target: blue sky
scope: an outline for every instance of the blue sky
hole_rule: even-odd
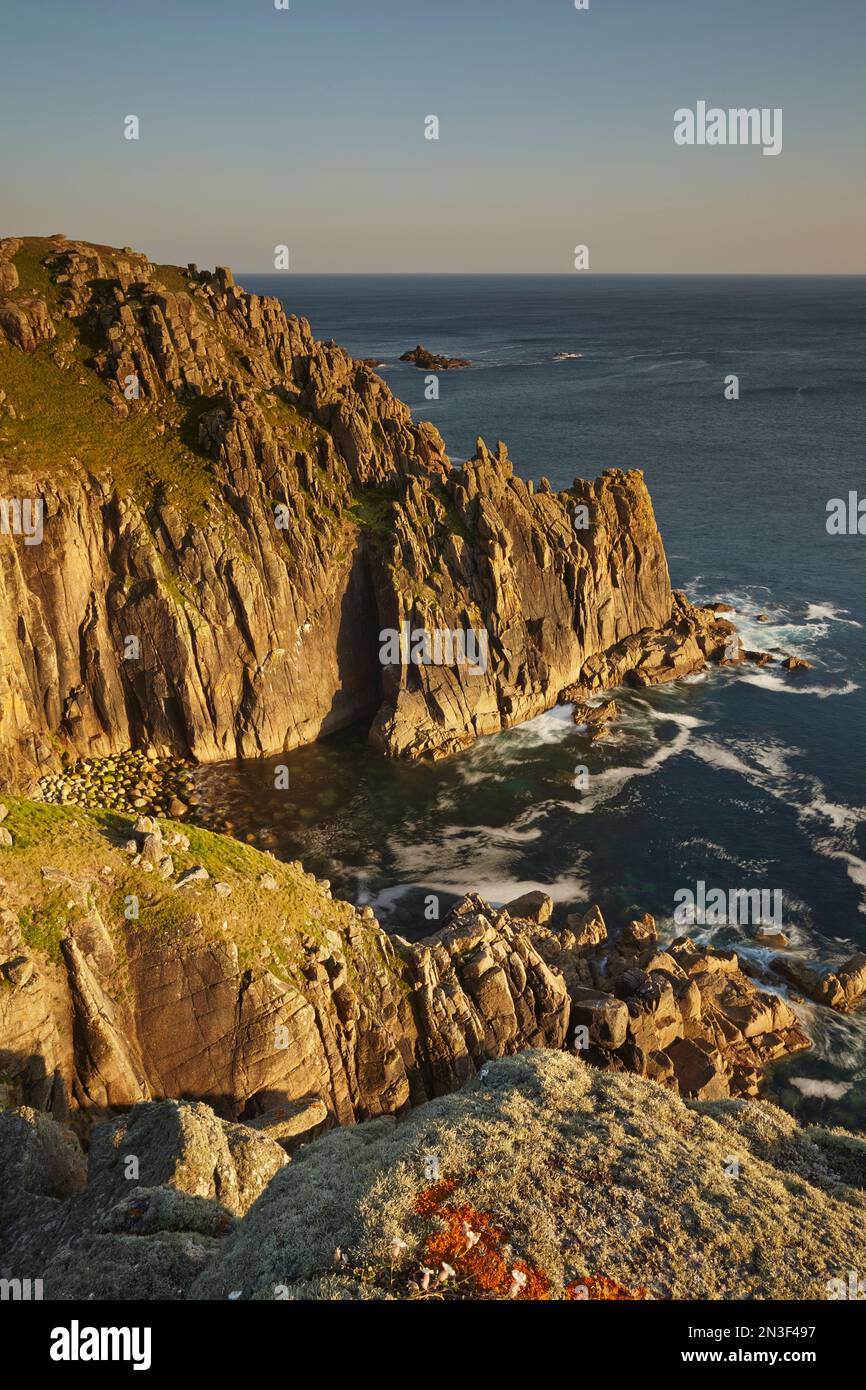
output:
[[[140,247],[158,260],[229,263],[239,270],[273,270],[273,246],[286,243],[297,271],[568,271],[577,242],[589,245],[591,268],[600,271],[866,271],[866,161],[864,155],[866,0],[593,0],[585,13],[568,0],[294,0],[288,12],[276,12],[272,0],[151,0],[3,1],[0,168],[4,233],[66,235]],[[677,148],[672,140],[673,111],[702,99],[720,106],[782,107],[785,148],[777,159],[752,148]],[[127,114],[141,118],[140,141],[122,138]],[[424,140],[424,117],[440,118],[440,140]]]

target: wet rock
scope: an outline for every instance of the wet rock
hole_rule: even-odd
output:
[[[822,970],[812,967],[796,958],[774,957],[771,962],[771,968],[777,975],[791,983],[810,999],[841,1012],[847,1012],[858,1006],[866,994],[866,955],[858,953],[835,970]]]
[[[592,743],[599,742],[608,736],[610,724],[619,718],[621,711],[616,701],[611,700],[604,703],[593,705],[581,702],[575,704],[573,712],[573,719],[575,724],[586,728]]]

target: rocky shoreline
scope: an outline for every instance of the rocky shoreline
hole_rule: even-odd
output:
[[[810,1200],[823,1215],[827,1274],[851,1241],[852,1197],[839,1197],[863,1141],[797,1126],[757,1097],[770,1063],[810,1045],[793,1007],[779,992],[785,976],[829,1008],[853,1009],[866,995],[866,956],[828,973],[806,972],[785,959],[759,980],[747,958],[684,938],[660,942],[651,915],[627,923],[611,940],[599,908],[572,913],[557,927],[545,892],[531,892],[498,910],[474,895],[458,903],[437,932],[413,943],[384,933],[370,910],[334,900],[327,884],[260,851],[188,824],[6,798],[0,820],[0,1161],[13,1178],[0,1198],[0,1276],[43,1276],[48,1297],[430,1297],[575,1298],[688,1297],[697,1287],[722,1298],[731,1276],[729,1243],[719,1250],[719,1270],[696,1273],[663,1237],[664,1260],[637,1270],[623,1241],[605,1238],[607,1187],[624,1181],[658,1217],[659,1195],[634,1153],[603,1188],[591,1226],[570,1195],[550,1193],[552,1205],[581,1223],[580,1255],[542,1243],[494,1157],[513,1162],[516,1105],[532,1162],[549,1163],[532,1188],[547,1191],[560,1123],[569,1126],[570,1144],[611,1145],[606,1122],[643,1126],[660,1156],[683,1127],[713,1119],[726,1155],[744,1153],[745,1129],[759,1137],[749,1160],[749,1195],[776,1133],[786,1133],[776,1184],[796,1151],[819,1188]],[[325,1246],[285,1234],[286,1216],[308,1176],[320,1191],[345,1194],[346,1210],[322,1215]],[[480,1230],[507,1228],[516,1266],[497,1239],[483,1247],[495,1279],[481,1287],[462,1215],[447,1251],[433,1243],[458,1194]],[[416,1218],[390,1216],[367,1231],[352,1183],[374,1175],[391,1191],[408,1176]],[[806,1297],[816,1266],[785,1263],[755,1286],[758,1297]],[[478,1105],[484,1114],[486,1180],[474,1179],[470,1137]],[[751,1195],[737,1210],[749,1249],[763,1218]],[[678,1151],[665,1160],[682,1178],[690,1160]],[[839,1171],[826,1189],[828,1146]],[[120,1165],[136,1154],[135,1182]],[[584,1093],[596,1095],[594,1112],[581,1107]]]
[[[756,1248],[774,1255],[756,1280],[758,1296],[803,1296],[853,1250],[863,1211],[861,1140],[797,1128],[759,1100],[772,1064],[811,1045],[797,1010],[803,999],[846,1013],[866,999],[866,955],[821,971],[781,953],[764,966],[686,936],[664,941],[649,914],[610,926],[593,903],[559,914],[541,891],[497,907],[470,893],[419,941],[385,933],[371,909],[340,901],[301,866],[207,829],[192,770],[198,762],[281,753],[363,720],[376,751],[404,759],[440,758],[567,701],[591,742],[604,738],[620,711],[603,691],[648,687],[749,658],[721,605],[695,606],[672,585],[643,474],[612,469],[560,492],[521,479],[501,442],[453,468],[434,426],[416,422],[369,365],[314,337],[307,322],[236,286],[230,270],[156,266],[140,253],[57,237],[0,241],[0,439],[16,495],[39,505],[40,537],[0,536],[0,1160],[13,1181],[1,1199],[0,1278],[44,1274],[49,1297],[608,1297],[729,1296],[733,1279],[750,1280]],[[381,634],[408,631],[484,634],[484,663],[382,661]],[[720,1162],[736,1143],[749,1155],[749,1193],[718,1188]],[[429,371],[469,366],[418,347],[402,357]],[[660,1189],[654,1150],[677,1166],[672,1192]],[[525,1202],[536,1190],[559,1221],[557,1234]],[[710,1220],[723,1192],[730,1223],[720,1237]],[[698,1212],[704,1269],[688,1259]],[[664,1237],[638,1235],[651,1217]]]
[[[860,955],[824,975],[777,956],[765,972],[734,950],[718,950],[683,936],[664,944],[650,915],[623,925],[612,939],[599,908],[570,913],[557,927],[550,898],[535,892],[498,909],[472,895],[458,902],[435,933],[413,942],[385,933],[370,910],[334,900],[328,884],[225,836],[140,815],[134,824],[109,811],[90,820],[86,810],[14,801],[3,819],[0,876],[3,990],[0,994],[0,1063],[11,1100],[60,1114],[96,1114],[152,1097],[209,1097],[222,1114],[284,1125],[290,1111],[292,1133],[401,1110],[464,1085],[489,1059],[536,1047],[576,1050],[596,1067],[638,1073],[695,1100],[757,1095],[766,1066],[810,1045],[799,1018],[780,993],[791,987],[831,1008],[850,1010],[866,996],[866,957]],[[284,1046],[274,1045],[274,1029],[285,1029]]]
[[[199,804],[190,765],[176,758],[161,757],[151,752],[131,751],[105,758],[74,760],[60,771],[40,778],[36,788],[37,798],[47,803],[166,816],[173,820],[183,819],[191,810],[194,814]]]

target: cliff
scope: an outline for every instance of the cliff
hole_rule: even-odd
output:
[[[538,492],[515,475],[503,444],[492,454],[479,439],[474,458],[453,470],[436,429],[412,417],[369,366],[312,337],[308,322],[285,314],[278,300],[245,294],[229,272],[152,265],[143,254],[55,237],[0,241],[0,441],[5,509],[0,534],[0,785],[27,786],[65,752],[95,758],[138,746],[202,760],[280,752],[360,719],[371,720],[371,740],[388,755],[438,755],[551,707],[562,690],[668,679],[733,654],[732,627],[672,594],[662,545],[642,476],[613,470],[556,495],[543,480]],[[485,668],[381,661],[381,631],[484,632]],[[21,525],[21,506],[43,503],[39,538]]]
[[[664,944],[650,916],[618,927],[611,940],[598,908],[570,914],[560,928],[551,925],[551,899],[537,893],[498,909],[471,895],[457,903],[439,930],[416,943],[385,933],[370,910],[332,899],[327,883],[248,845],[190,826],[11,799],[0,814],[0,1103],[42,1109],[86,1132],[93,1120],[150,1099],[205,1101],[225,1119],[255,1126],[291,1148],[327,1127],[404,1111],[467,1084],[489,1060],[533,1048],[574,1049],[602,1070],[635,1072],[696,1099],[756,1096],[766,1066],[809,1045],[795,1011],[781,995],[779,977],[754,978],[755,967],[732,951],[717,951],[684,937]],[[854,1007],[866,992],[866,958],[858,956],[832,974],[838,1009]]]

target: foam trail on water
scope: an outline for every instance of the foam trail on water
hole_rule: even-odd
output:
[[[846,696],[859,689],[859,685],[851,680],[846,680],[842,686],[836,687],[796,684],[764,669],[756,672],[744,671],[739,678],[745,683],[779,693],[798,695],[812,695],[824,699],[835,696]]]

